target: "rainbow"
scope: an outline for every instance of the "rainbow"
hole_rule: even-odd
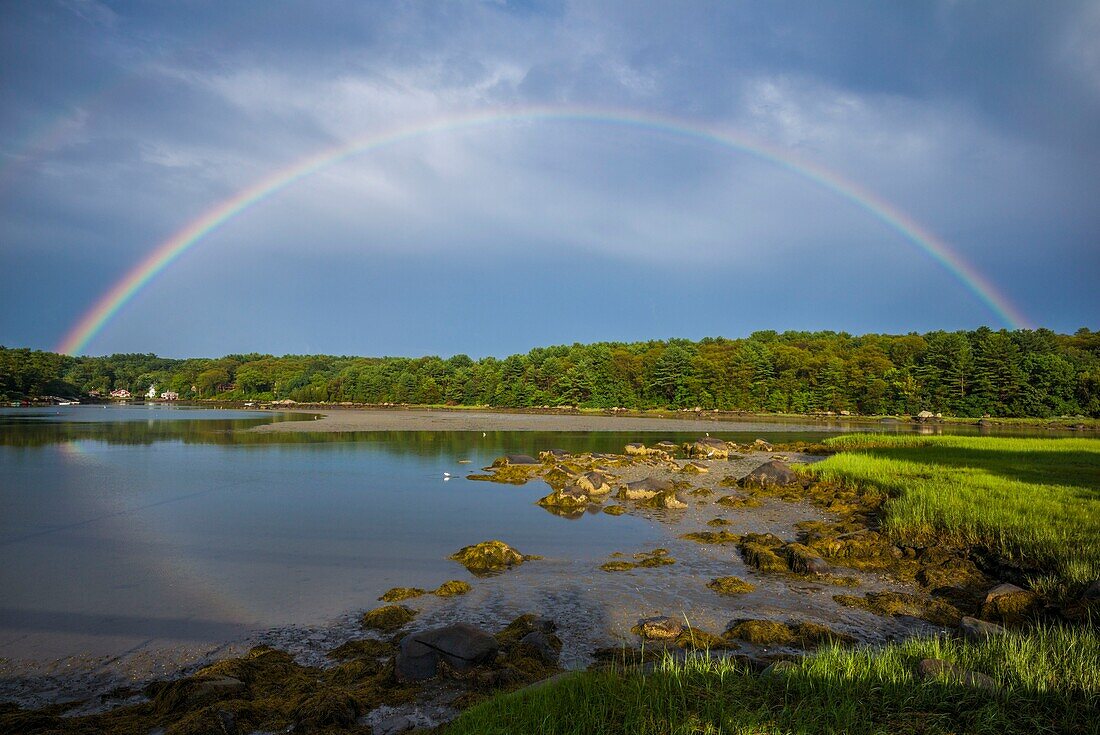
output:
[[[415,125],[360,137],[298,160],[215,205],[160,244],[102,295],[64,336],[56,351],[77,355],[142,288],[207,235],[246,210],[300,180],[352,156],[437,134],[504,124],[539,122],[564,122],[627,126],[701,141],[751,155],[774,164],[815,183],[857,205],[933,258],[990,308],[994,314],[1010,328],[1026,327],[1029,322],[1015,306],[953,248],[888,202],[839,175],[816,164],[735,131],[714,128],[678,119],[633,112],[582,108],[536,107],[455,115]]]

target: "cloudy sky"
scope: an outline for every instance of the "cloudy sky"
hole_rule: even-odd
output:
[[[232,195],[320,151],[372,135],[475,114],[517,112],[536,106],[672,118],[681,126],[746,136],[833,173],[903,212],[956,251],[1032,324],[1068,331],[1100,322],[1100,4],[1093,2],[797,2],[634,3],[508,2],[129,3],[0,1],[0,344],[52,349],[89,308],[156,246]],[[861,206],[785,166],[688,135],[605,121],[523,119],[441,130],[349,157],[285,186],[200,240],[121,308],[87,346],[86,353],[149,352],[178,356],[248,352],[395,355],[506,354],[556,342],[746,335],[757,329],[831,329],[859,333],[1006,326],[999,315],[947,268]]]

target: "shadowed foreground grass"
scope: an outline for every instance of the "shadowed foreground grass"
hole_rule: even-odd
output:
[[[817,478],[879,488],[891,497],[885,505],[884,529],[897,540],[916,542],[935,539],[961,545],[979,546],[1034,573],[1036,587],[1066,585],[1078,588],[1100,578],[1100,439],[1018,439],[1014,438],[856,434],[825,440],[831,448],[846,450],[808,468]]]
[[[1100,637],[1093,628],[1040,628],[973,643],[944,638],[920,638],[879,648],[846,649],[835,647],[822,649],[789,669],[769,676],[753,674],[737,661],[700,654],[681,662],[667,659],[648,672],[630,669],[581,672],[544,686],[492,699],[465,712],[446,731],[448,735],[605,733],[629,735],[818,733],[1100,733]],[[948,681],[919,681],[913,670],[923,658],[937,658],[992,677],[998,686],[990,692]]]

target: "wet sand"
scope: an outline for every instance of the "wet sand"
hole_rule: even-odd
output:
[[[250,431],[265,433],[347,432],[370,431],[439,431],[650,432],[765,432],[788,431],[792,432],[857,430],[861,423],[848,421],[820,421],[784,418],[734,417],[707,413],[691,414],[684,418],[673,418],[563,413],[522,413],[464,410],[428,409],[335,409],[327,411],[302,411],[321,417],[314,421],[281,421],[256,427]]]

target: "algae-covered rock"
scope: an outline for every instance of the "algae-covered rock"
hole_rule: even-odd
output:
[[[638,501],[651,499],[659,493],[666,493],[675,489],[669,481],[650,476],[646,478],[623,485],[617,497],[623,500]]]
[[[676,561],[673,557],[665,555],[657,555],[655,556],[647,556],[643,558],[638,562],[638,566],[644,568],[651,568],[676,564]]]
[[[625,453],[630,456],[645,456],[650,452],[642,443],[629,443],[624,448]]]
[[[632,632],[648,640],[669,640],[678,638],[684,630],[684,626],[676,619],[665,616],[656,616],[639,620],[638,624],[631,629]]]
[[[958,624],[962,616],[958,609],[944,601],[905,593],[885,591],[869,593],[863,597],[858,597],[843,595],[834,595],[833,600],[846,607],[861,608],[885,617],[898,616],[916,617],[937,625],[954,626]]]
[[[670,489],[656,494],[651,498],[641,501],[641,505],[645,507],[663,509],[685,509],[689,505],[678,497],[675,490]]]
[[[390,602],[396,602],[408,599],[416,598],[426,594],[425,590],[419,588],[397,587],[389,590],[377,599],[381,601]]]
[[[847,634],[835,631],[823,625],[808,621],[803,621],[794,626],[795,637],[799,647],[810,648],[826,644],[852,645],[856,642],[855,638]]]
[[[762,500],[754,496],[749,496],[738,494],[732,494],[721,497],[715,502],[719,505],[732,508],[754,508],[762,505]]]
[[[705,651],[737,648],[737,645],[728,640],[697,628],[685,627],[675,640],[675,644],[682,649],[696,651]]]
[[[636,568],[637,564],[625,561],[611,561],[603,564],[599,567],[604,571],[609,572],[616,572],[627,571]]]
[[[707,473],[709,472],[709,468],[697,462],[687,462],[680,470],[682,473],[698,475]]]
[[[591,471],[582,474],[577,477],[575,482],[576,486],[586,493],[591,496],[601,496],[610,493],[612,489],[607,477],[603,474],[595,471]]]
[[[718,517],[708,520],[707,525],[713,527],[722,527],[732,525],[732,521]]]
[[[738,546],[745,563],[763,572],[783,572],[790,571],[787,562],[773,549],[777,548],[758,540],[760,535],[750,534],[742,538]]]
[[[589,503],[589,497],[582,489],[575,485],[570,485],[559,490],[555,490],[537,501],[536,504],[545,508],[569,511],[584,510]]]
[[[500,540],[491,540],[464,547],[448,558],[462,564],[472,573],[478,576],[489,576],[500,573],[529,560],[534,560],[540,557],[522,554]]]
[[[996,586],[988,591],[982,604],[980,614],[982,618],[1013,624],[1018,624],[1036,612],[1039,602],[1039,594],[1010,584],[1005,583]]]
[[[723,545],[736,544],[740,542],[741,536],[723,530],[721,531],[705,531],[693,532],[681,535],[681,539],[691,540],[703,544]]]
[[[472,590],[472,586],[467,582],[460,580],[453,580],[442,583],[433,593],[437,596],[444,597],[455,596],[465,594]]]
[[[603,512],[610,515],[616,516],[624,514],[626,512],[626,508],[620,505],[614,504],[615,505],[610,505],[603,508]]]
[[[757,486],[762,487],[791,485],[799,482],[799,477],[785,462],[774,460],[763,464],[753,470],[741,480],[741,486]]]
[[[741,620],[733,623],[726,632],[726,637],[742,640],[753,644],[766,646],[775,645],[788,645],[795,641],[795,633],[788,625],[779,622],[766,620]]]
[[[793,571],[808,574],[821,575],[828,574],[830,570],[828,563],[809,548],[799,543],[790,543],[785,546],[784,550],[789,566]]]
[[[387,605],[372,610],[364,614],[361,623],[365,628],[391,632],[403,627],[415,617],[418,612],[405,606],[397,605]]]
[[[360,704],[349,692],[336,689],[323,689],[299,702],[293,713],[294,732],[312,732],[333,727],[345,728],[355,723],[361,712]]]
[[[522,454],[510,454],[496,459],[492,464],[493,467],[498,467],[510,465],[537,465],[541,463],[531,456]]]
[[[730,596],[749,593],[755,589],[755,586],[735,576],[729,576],[712,579],[706,586],[720,595],[728,595]]]

